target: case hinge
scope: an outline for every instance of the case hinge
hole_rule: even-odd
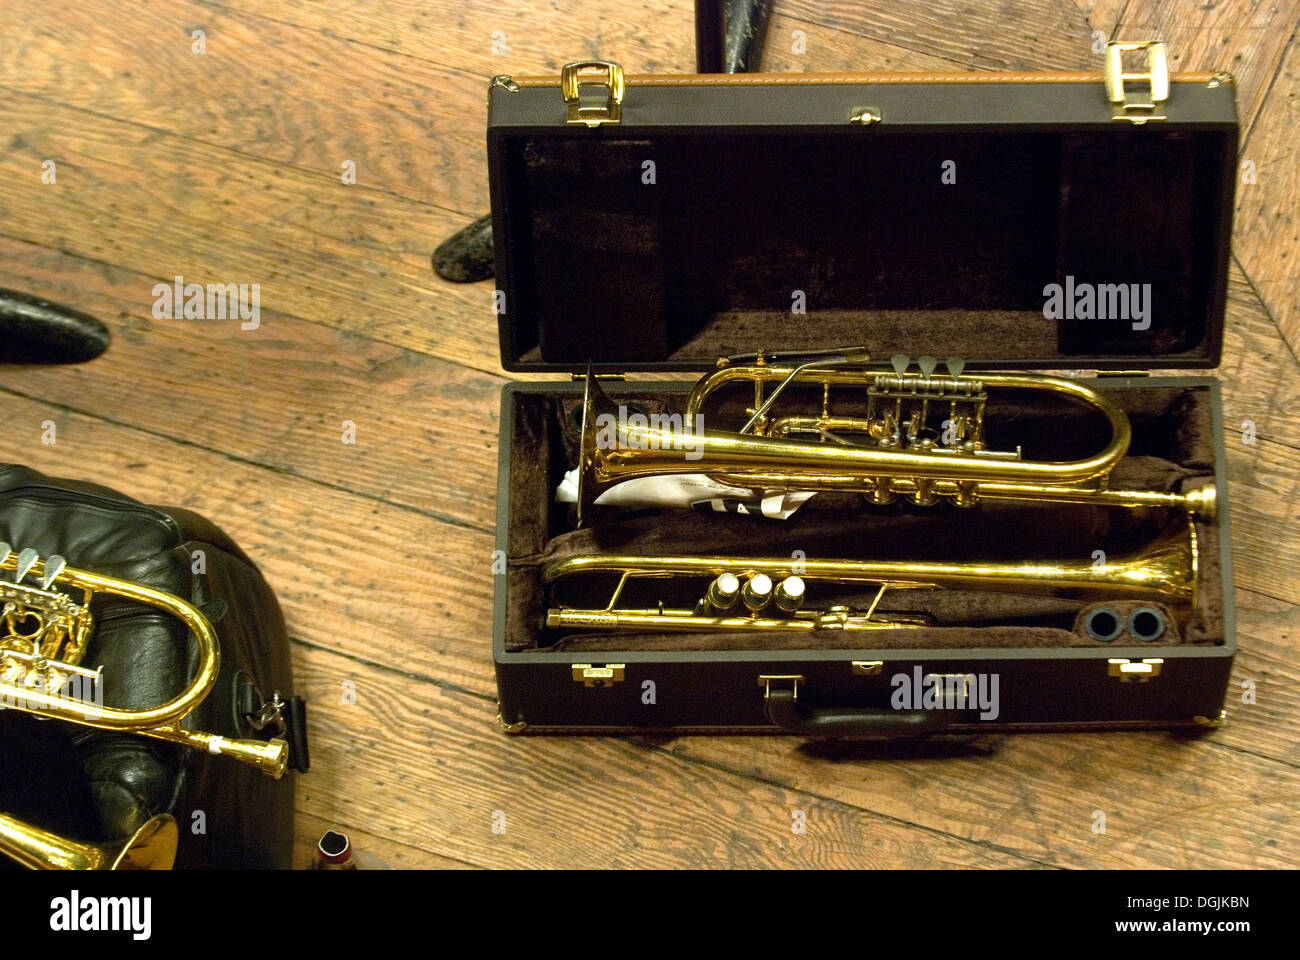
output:
[[[572,680],[583,683],[585,687],[607,687],[624,680],[625,664],[608,664],[600,667],[590,664],[571,664]]]
[[[572,382],[585,382],[589,375],[593,380],[600,381],[612,381],[617,382],[626,380],[626,374],[621,372],[611,372],[597,373],[577,372],[575,371],[570,373]]]
[[[1119,677],[1122,682],[1146,682],[1153,677],[1159,676],[1164,662],[1162,658],[1150,658],[1139,660],[1120,659],[1108,659],[1108,675],[1112,677]]]
[[[1168,99],[1170,86],[1165,44],[1158,41],[1112,41],[1107,43],[1105,54],[1105,85],[1106,95],[1112,109],[1113,119],[1127,121],[1139,125],[1152,121],[1165,120],[1166,116],[1161,111],[1161,105]],[[1123,65],[1124,52],[1141,50],[1147,54],[1147,70],[1142,72],[1125,72]],[[1129,85],[1129,81],[1145,81],[1145,90],[1137,89]]]
[[[625,87],[622,67],[616,63],[605,61],[584,61],[566,64],[561,68],[560,81],[562,94],[567,105],[567,123],[571,125],[586,125],[593,128],[605,124],[619,124],[621,120],[621,106],[624,96]],[[581,97],[582,86],[603,88],[603,99],[583,104]],[[601,79],[593,81],[590,75],[595,71]]]
[[[1138,378],[1150,376],[1150,371],[1144,370],[1109,370],[1105,371],[1096,371],[1095,376],[1099,378]]]

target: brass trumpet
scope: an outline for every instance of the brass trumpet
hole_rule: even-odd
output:
[[[126,840],[92,843],[70,840],[48,831],[30,825],[0,813],[0,852],[28,869],[43,870],[170,870],[174,864],[178,843],[178,827],[173,817],[163,814],[153,817]]]
[[[947,588],[986,590],[1013,594],[1076,597],[1124,597],[1160,600],[1181,608],[1194,608],[1198,562],[1197,534],[1189,518],[1185,527],[1163,537],[1137,555],[1104,563],[1035,561],[1010,563],[835,560],[806,560],[795,564],[789,557],[754,558],[689,556],[581,555],[552,563],[543,572],[545,582],[553,587],[566,578],[601,572],[621,574],[605,608],[582,609],[559,605],[547,610],[547,627],[562,629],[645,630],[653,632],[762,632],[807,633],[832,630],[882,630],[930,625],[926,619],[908,615],[883,614],[876,612],[887,591]],[[701,600],[692,608],[621,608],[617,605],[626,585],[635,578],[713,578]],[[866,583],[878,586],[872,602],[860,611],[837,605],[820,611],[804,607],[807,582]]]
[[[278,780],[287,767],[288,743],[279,737],[268,741],[235,739],[185,729],[181,723],[209,694],[219,674],[220,654],[216,633],[206,617],[195,607],[174,595],[132,582],[69,567],[62,557],[51,556],[42,561],[33,549],[15,552],[8,544],[0,543],[0,573],[12,570],[13,580],[0,579],[0,706],[100,729],[133,733],[236,759]],[[80,665],[94,624],[89,603],[97,591],[112,594],[156,607],[180,619],[190,629],[198,648],[198,667],[190,684],[166,703],[144,710],[123,710],[96,703],[101,672]]]
[[[946,499],[966,508],[986,499],[1089,504],[1132,508],[1175,507],[1212,521],[1216,505],[1213,485],[1184,493],[1106,489],[1106,478],[1127,452],[1133,435],[1127,415],[1114,401],[1080,381],[1038,375],[982,374],[977,378],[962,376],[960,361],[949,361],[949,375],[934,375],[934,358],[925,358],[921,373],[909,373],[907,357],[895,357],[895,375],[866,369],[864,352],[848,351],[791,364],[770,363],[761,353],[748,365],[721,360],[718,369],[697,382],[687,401],[684,424],[695,424],[707,398],[727,383],[753,383],[754,398],[747,422],[736,431],[702,430],[630,422],[589,374],[584,395],[576,503],[579,527],[600,496],[617,484],[641,477],[698,474],[758,498],[772,492],[836,491],[866,494],[872,503],[885,505],[902,496],[921,507]],[[991,451],[985,443],[984,414],[989,389],[1044,392],[1081,401],[1104,415],[1112,434],[1104,449],[1082,459],[1061,462],[1025,461],[1020,450]],[[791,384],[812,384],[821,388],[822,406],[817,416],[773,415],[775,402]],[[866,416],[842,417],[831,410],[833,388],[865,390]],[[943,417],[943,430],[933,427],[935,416]]]

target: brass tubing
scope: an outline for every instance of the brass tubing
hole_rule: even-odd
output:
[[[213,754],[227,755],[278,779],[287,767],[288,747],[286,740],[229,739],[215,734],[185,730],[180,721],[194,711],[211,692],[220,670],[220,651],[217,636],[209,621],[196,607],[169,593],[119,578],[104,576],[64,565],[57,570],[56,583],[86,591],[112,594],[135,600],[174,615],[188,627],[198,646],[198,670],[188,686],[179,694],[159,706],[137,710],[123,710],[51,694],[41,690],[0,681],[0,705],[40,716],[63,720],[98,729],[126,732],[179,744]],[[0,560],[0,570],[18,570],[18,555],[12,552]],[[41,579],[46,573],[45,563],[38,560],[28,574]],[[84,650],[77,645],[67,666],[76,666]],[[64,662],[52,657],[54,665]]]
[[[220,654],[216,636],[209,622],[197,608],[175,596],[146,586],[65,566],[59,573],[58,582],[79,588],[111,593],[159,608],[179,618],[192,632],[198,646],[199,669],[189,686],[175,697],[156,707],[137,711],[125,711],[72,700],[0,682],[0,697],[7,701],[11,699],[34,708],[26,711],[48,717],[67,720],[101,729],[138,732],[143,728],[163,726],[174,723],[194,710],[207,696],[215,683],[220,667]],[[17,556],[12,555],[0,562],[0,570],[17,570]],[[37,577],[44,575],[44,562],[38,562],[32,572]]]
[[[169,870],[174,862],[178,841],[178,830],[174,818],[166,814],[153,817],[126,840],[93,843],[70,840],[52,832],[31,825],[0,813],[0,853],[22,866],[34,870]]]
[[[826,615],[779,617],[718,616],[696,615],[687,610],[585,610],[558,608],[547,611],[548,628],[626,630],[644,629],[656,632],[725,632],[729,631],[798,632],[832,629],[857,630],[879,630],[922,626],[919,622],[891,621],[879,617],[869,618],[861,613],[842,616]]]
[[[959,484],[968,484],[963,499],[978,495],[984,485],[1002,485],[1009,496],[1012,484],[1028,494],[1034,487],[1078,484],[1106,476],[1128,451],[1132,434],[1128,417],[1114,401],[1078,381],[1052,377],[993,374],[978,379],[983,386],[1066,395],[1087,404],[1105,416],[1111,428],[1111,439],[1099,453],[1073,461],[1008,461],[998,456],[949,456],[894,449],[831,444],[721,431],[688,432],[662,427],[629,423],[591,375],[587,380],[583,406],[583,430],[579,463],[578,520],[606,488],[635,477],[703,473],[723,483],[788,490],[868,490],[882,478],[919,482],[931,479],[939,492],[946,481],[955,495]],[[693,423],[706,395],[726,380],[778,380],[788,376],[795,368],[758,365],[750,367],[724,367],[697,383],[688,400],[684,423]],[[804,375],[814,382],[866,384],[873,375],[860,370],[820,369]],[[603,435],[601,421],[616,427],[613,437]]]
[[[1212,486],[1184,493],[1106,489],[1105,478],[1128,451],[1132,436],[1128,415],[1112,400],[1079,381],[1062,378],[1006,374],[979,376],[981,386],[1065,395],[1088,404],[1107,418],[1112,439],[1092,457],[1071,461],[1027,461],[1007,458],[1006,453],[972,454],[915,453],[888,447],[870,447],[721,431],[694,433],[625,422],[618,417],[618,409],[593,378],[588,378],[583,408],[583,432],[579,465],[578,522],[605,490],[629,478],[702,473],[719,483],[763,494],[767,491],[862,492],[883,505],[901,493],[925,504],[945,496],[967,507],[983,498],[1135,508],[1173,507],[1212,521],[1215,517],[1215,495]],[[688,399],[684,423],[693,423],[708,395],[727,382],[782,382],[797,368],[765,365],[725,366],[697,382]],[[867,385],[875,375],[862,370],[819,368],[799,373],[800,381],[827,384]],[[603,418],[618,424],[613,444],[598,435],[597,422]],[[851,418],[835,418],[831,427],[860,422]],[[778,418],[774,423],[804,423],[800,418]]]
[[[1068,485],[977,482],[975,486],[976,499],[1066,503],[1108,507],[1181,509],[1212,523],[1216,517],[1216,491],[1214,486],[1199,487],[1186,493],[1139,490],[1123,490]],[[883,491],[886,502],[901,494],[905,495],[916,491],[916,481],[898,478],[831,477],[797,472],[779,473],[710,474],[720,482],[739,487],[751,487],[757,492],[770,489],[813,490],[824,492],[863,493],[875,497],[884,482],[889,489]],[[955,498],[961,495],[961,485],[975,481],[932,480],[931,491],[939,495]]]
[[[966,588],[1026,594],[1101,594],[1107,598],[1116,594],[1196,604],[1197,540],[1195,527],[1189,519],[1185,526],[1165,536],[1134,557],[1112,559],[1100,566],[1091,561],[957,562],[873,561],[843,559],[794,561],[788,557],[645,557],[635,554],[582,554],[551,563],[541,574],[548,585],[571,576],[605,571],[634,576],[692,576],[747,575],[760,571],[774,579],[800,575],[800,579],[888,585],[889,589]]]

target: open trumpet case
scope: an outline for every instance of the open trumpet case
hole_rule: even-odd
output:
[[[1097,74],[627,76],[613,63],[569,64],[559,77],[496,77],[489,88],[488,143],[503,367],[516,373],[569,372],[573,379],[509,383],[502,395],[494,643],[501,724],[507,732],[758,732],[875,737],[1029,729],[1217,726],[1235,650],[1219,382],[1211,376],[1152,376],[1153,369],[1215,368],[1221,354],[1238,132],[1231,76],[1168,73],[1162,44],[1112,44]],[[608,458],[589,446],[592,416],[617,409],[616,444],[651,436],[635,424],[669,423],[686,409],[693,383],[725,358],[729,369],[803,364],[857,378],[791,380],[780,399],[787,427],[814,427],[785,467],[735,440],[760,404],[740,379],[693,398],[704,433],[727,432],[731,445],[702,450],[691,468],[706,490],[689,507],[606,505],[619,483],[657,472],[682,451],[625,451]],[[859,439],[874,448],[976,464],[988,482],[891,481],[835,465]],[[1056,485],[1116,492],[1054,500],[1049,465],[1088,463],[1119,442],[1115,410],[1130,436],[1101,476]],[[822,484],[810,499],[732,495],[708,487],[718,473],[772,487],[783,470]],[[581,460],[588,473],[582,524],[556,491]],[[1041,389],[999,389],[999,379],[1050,372]],[[821,578],[822,564],[844,561],[876,576]],[[961,453],[933,434],[954,424]],[[1025,495],[995,498],[1000,483]],[[765,380],[766,400],[783,378]]]

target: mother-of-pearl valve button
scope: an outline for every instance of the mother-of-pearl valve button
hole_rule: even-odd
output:
[[[773,586],[771,578],[765,574],[759,573],[750,578],[746,583],[742,591],[742,599],[746,607],[753,612],[757,612],[767,605],[772,596]]]
[[[784,612],[791,613],[797,611],[802,603],[805,595],[805,584],[801,577],[791,575],[782,580],[777,586],[775,592],[775,602],[777,607]]]
[[[732,573],[723,573],[712,582],[708,590],[707,598],[709,603],[717,609],[724,610],[734,606],[739,597],[740,589],[739,579]]]

